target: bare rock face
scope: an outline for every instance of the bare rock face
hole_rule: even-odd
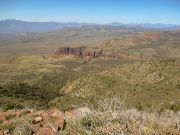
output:
[[[95,49],[83,47],[62,47],[58,49],[55,53],[55,54],[60,56],[67,55],[72,55],[76,57],[77,58],[83,58],[87,57],[96,58],[103,56],[103,50],[99,49]]]
[[[134,60],[143,60],[143,58],[139,56],[133,56],[132,54],[132,56],[126,53],[123,53],[117,50],[107,50],[94,48],[82,47],[62,47],[58,49],[57,50],[55,53],[54,57],[65,56],[69,56],[69,55],[73,56],[77,58],[86,58],[95,59],[101,57],[117,59],[121,59]]]
[[[61,55],[73,55],[77,57],[83,57],[83,56],[85,49],[84,47],[63,47],[59,48],[56,52],[56,54]]]

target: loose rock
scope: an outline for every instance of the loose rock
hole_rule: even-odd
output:
[[[44,119],[40,116],[36,117],[35,117],[33,121],[34,125],[35,124],[40,122]]]

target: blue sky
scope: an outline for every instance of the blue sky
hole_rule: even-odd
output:
[[[47,21],[70,22],[77,22],[98,23],[109,23],[113,22],[132,23],[155,23],[176,24],[180,24],[180,0],[0,0],[0,20],[7,19],[15,19],[29,21]]]

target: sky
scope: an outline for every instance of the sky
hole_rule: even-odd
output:
[[[0,0],[0,20],[9,19],[14,19],[26,21],[41,22],[53,21],[60,22],[69,22],[100,23],[102,24],[115,22],[128,23],[153,23],[176,24],[180,24],[180,0]]]

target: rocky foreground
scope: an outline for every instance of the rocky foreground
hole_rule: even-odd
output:
[[[82,117],[90,110],[87,108],[81,108],[73,110],[63,113],[59,110],[54,108],[55,109],[42,110],[38,111],[29,109],[17,110],[10,110],[5,112],[1,112],[0,115],[0,135],[15,134],[19,134],[44,135],[53,135],[58,134],[58,133],[66,128],[66,120],[70,119],[74,119],[77,117]]]
[[[12,110],[8,111],[0,114],[0,122],[2,126],[1,128],[0,135],[11,134],[12,127],[14,130],[18,130],[14,132],[17,133],[19,132],[21,134],[25,129],[21,128],[23,129],[18,128],[18,124],[19,125],[26,123],[26,122],[29,123],[26,128],[28,129],[30,134],[38,135],[45,134],[49,135],[54,134],[56,133],[54,132],[62,129],[65,128],[65,120],[64,116],[61,112],[56,109],[50,109],[52,110],[43,111],[25,110],[16,110],[18,111]],[[30,121],[30,122],[28,121],[29,119]],[[18,123],[16,122],[19,121]],[[50,127],[52,126],[53,128]]]
[[[150,113],[137,111],[136,109],[128,110],[130,109],[125,109],[121,106],[116,106],[114,103],[114,107],[110,108],[109,104],[102,104],[103,109],[99,110],[89,109],[88,107],[84,107],[62,112],[58,109],[54,108],[53,109],[41,110],[37,111],[37,110],[26,109],[18,110],[11,110],[4,112],[0,112],[0,135],[60,135],[84,134],[97,135],[106,135],[110,134],[121,135],[126,135],[124,134],[132,135],[136,134],[137,135],[141,134],[146,135],[180,135],[180,114],[169,111],[165,112]]]

